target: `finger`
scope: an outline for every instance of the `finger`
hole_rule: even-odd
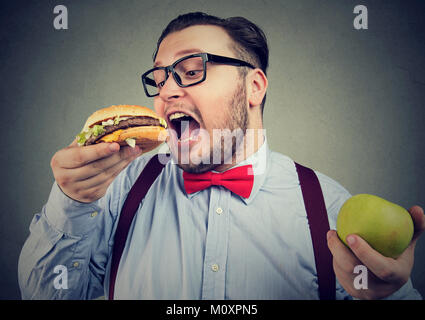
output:
[[[96,176],[103,173],[107,170],[113,167],[119,163],[125,161],[129,162],[133,160],[142,153],[140,149],[136,146],[135,148],[125,147],[121,149],[118,153],[113,154],[110,156],[90,163],[82,167],[74,169],[67,169],[70,170],[75,170],[74,174],[78,177],[75,181],[82,181]]]
[[[413,221],[414,226],[414,230],[411,242],[404,252],[396,259],[399,260],[405,260],[406,258],[411,261],[414,256],[414,252],[416,245],[417,241],[422,233],[424,232],[425,228],[425,218],[423,209],[419,206],[413,206],[408,210],[410,214]]]
[[[77,138],[76,137],[68,147],[74,147],[78,146]]]
[[[408,210],[411,215],[414,225],[414,234],[412,240],[413,245],[415,245],[419,237],[425,230],[425,219],[424,210],[419,206],[414,206]]]
[[[347,242],[350,248],[355,255],[367,268],[369,270],[382,280],[387,281],[392,281],[396,275],[394,271],[396,269],[394,265],[396,260],[384,256],[375,250],[363,239],[356,235],[352,234],[347,236]]]
[[[333,256],[334,263],[338,265],[340,269],[347,273],[352,274],[355,266],[361,264],[359,260],[355,256],[345,245],[339,238],[335,230],[329,230],[327,236],[328,246]]]
[[[57,162],[61,161],[60,162],[62,167],[68,169],[81,167],[91,162],[107,157],[121,149],[118,143],[100,143],[93,145],[80,147],[76,147],[68,148],[62,151],[58,156]]]
[[[99,174],[88,179],[75,182],[75,187],[77,194],[83,190],[89,190],[97,187],[108,182],[112,182],[115,177],[123,170],[124,170],[133,159],[128,160],[123,160],[108,168],[103,171]]]
[[[353,270],[349,273],[339,265],[336,262],[335,264],[335,259],[333,262],[333,268],[336,276],[341,285],[345,284],[343,283],[348,283],[350,288],[351,288],[353,282],[352,280],[354,276]],[[348,289],[347,286],[344,286],[345,291],[346,290]]]
[[[98,199],[99,199],[105,195],[107,189],[108,188],[102,185],[99,185],[92,188],[85,190],[78,195],[78,201],[85,203],[90,203]]]

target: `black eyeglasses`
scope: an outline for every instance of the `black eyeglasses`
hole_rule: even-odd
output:
[[[179,86],[184,88],[195,85],[202,82],[206,79],[206,63],[210,62],[235,66],[240,67],[247,67],[255,69],[254,66],[244,61],[233,58],[210,54],[208,53],[196,53],[181,58],[174,62],[172,65],[164,67],[156,67],[145,72],[141,77],[145,92],[148,97],[153,97],[159,95],[159,92],[164,85],[168,78],[170,73],[172,73],[174,79]]]

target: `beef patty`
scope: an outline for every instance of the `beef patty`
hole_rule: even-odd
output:
[[[85,146],[93,144],[104,136],[113,132],[120,129],[126,129],[131,127],[142,126],[160,126],[164,127],[158,119],[142,116],[137,117],[133,117],[125,120],[120,121],[117,125],[112,125],[104,126],[104,132],[96,136],[91,137],[85,142]]]

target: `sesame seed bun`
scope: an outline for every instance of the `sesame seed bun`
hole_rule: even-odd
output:
[[[154,111],[146,107],[134,105],[113,105],[108,107],[97,110],[93,114],[89,116],[84,126],[83,131],[84,131],[96,124],[100,124],[103,121],[109,120],[114,118],[118,116],[122,117],[139,116],[146,116],[151,117],[157,119],[161,119]]]

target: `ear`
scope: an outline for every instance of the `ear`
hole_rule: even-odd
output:
[[[258,68],[250,71],[247,76],[246,81],[247,79],[247,96],[250,107],[259,106],[262,102],[267,90],[268,85],[268,81],[266,76],[262,70]]]

